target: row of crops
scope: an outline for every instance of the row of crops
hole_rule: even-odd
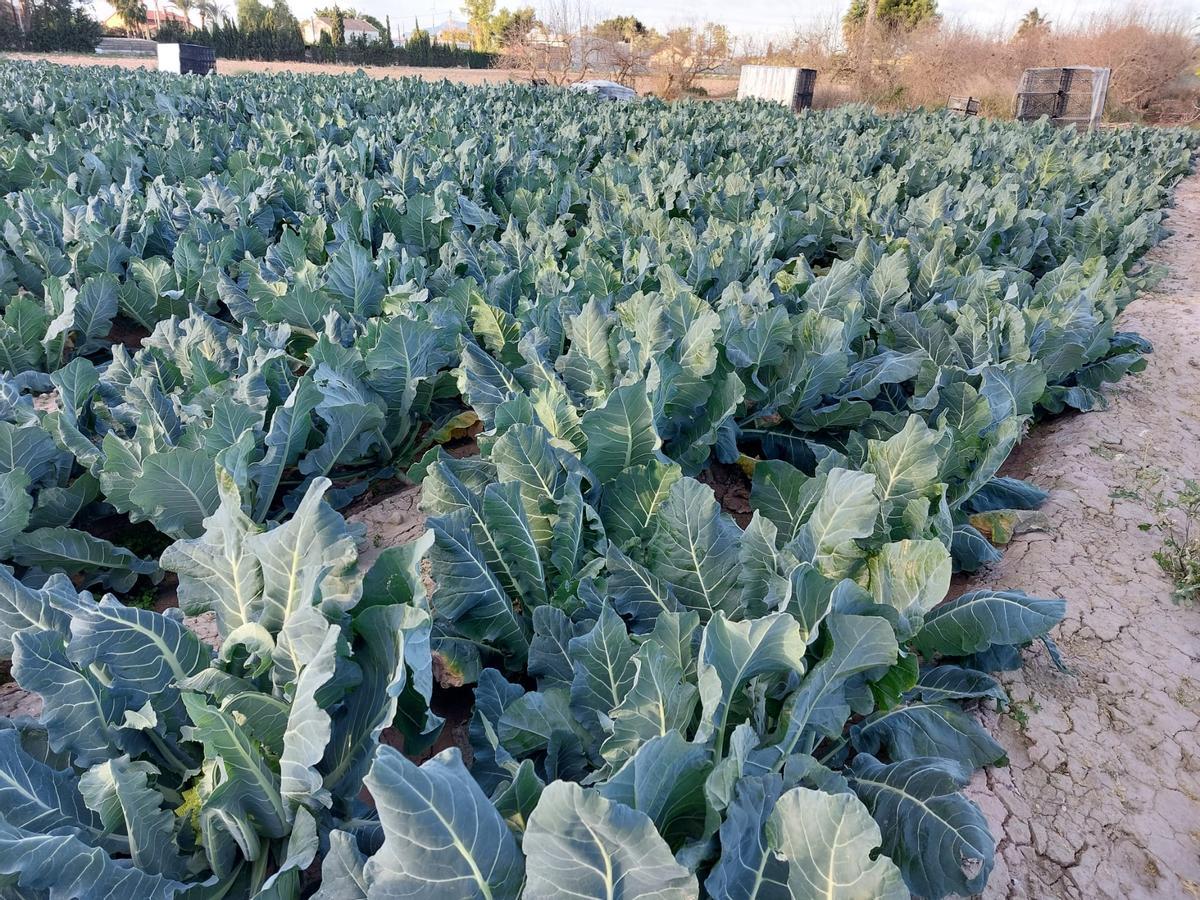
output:
[[[953,575],[997,560],[994,538],[1046,494],[996,471],[1037,417],[1102,405],[1104,385],[1144,366],[1145,341],[1115,329],[1116,316],[1155,275],[1138,261],[1159,238],[1171,188],[1189,169],[1195,139],[1182,132],[1135,129],[1086,135],[920,113],[884,118],[858,106],[799,118],[775,106],[649,102],[625,105],[508,85],[483,89],[348,77],[246,76],[185,80],[141,72],[8,64],[0,68],[0,296],[0,652],[19,686],[43,698],[41,720],[0,720],[0,895],[25,898],[892,897],[973,894],[988,881],[996,839],[961,789],[976,769],[1006,761],[968,707],[1005,698],[993,673],[1017,667],[1030,644],[1059,659],[1047,633],[1064,615],[1065,601],[983,589],[944,603]],[[360,567],[363,536],[337,511],[397,478],[421,483],[429,533]],[[417,764],[443,732],[437,697],[451,685],[472,691],[469,740]],[[719,506],[704,472],[733,464],[749,479],[752,516],[743,528]],[[201,642],[181,616],[215,611],[220,648]],[[180,608],[158,613],[125,602],[175,587]],[[453,457],[439,445],[477,431],[478,455]]]

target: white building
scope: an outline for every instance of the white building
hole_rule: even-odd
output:
[[[365,20],[357,18],[345,17],[344,22],[345,41],[347,45],[357,39],[362,40],[368,43],[373,43],[381,39],[381,34],[375,27]],[[316,16],[312,16],[301,23],[302,34],[306,44],[314,45],[320,43],[322,33],[328,33],[332,37],[334,21],[330,18]]]

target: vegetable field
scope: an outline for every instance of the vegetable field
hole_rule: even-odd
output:
[[[926,113],[882,117],[860,106],[798,117],[771,105],[602,101],[553,90],[293,76],[180,79],[154,73],[5,64],[0,74],[0,520],[0,652],[21,688],[42,696],[41,720],[0,720],[0,895],[27,898],[563,898],[939,897],[979,892],[991,872],[996,841],[962,788],[975,770],[1006,759],[971,707],[1006,700],[993,673],[1021,666],[1023,651],[1060,657],[1050,637],[1067,601],[985,588],[945,602],[954,575],[994,563],[1012,524],[1047,495],[997,470],[1038,418],[1104,405],[1104,386],[1142,368],[1149,344],[1116,326],[1117,315],[1157,274],[1139,260],[1160,237],[1172,187],[1191,167],[1194,133],[1134,128],[1088,135]],[[408,482],[420,483],[429,533],[358,566],[363,537],[338,511]],[[446,692],[470,696],[469,741],[431,756]],[[747,482],[752,513],[744,527],[722,509],[706,480],[714,469]],[[215,611],[220,646],[200,641],[181,615]],[[142,601],[175,593],[180,608],[155,613]],[[478,454],[447,453],[472,438]]]

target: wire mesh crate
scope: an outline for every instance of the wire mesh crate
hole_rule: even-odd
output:
[[[1032,121],[1045,116],[1055,124],[1095,127],[1102,117],[1111,69],[1083,66],[1026,69],[1022,76],[1015,101],[1015,117],[1020,121]]]
[[[215,67],[215,53],[212,48],[194,44],[170,43],[159,43],[157,47],[158,70],[178,74],[189,74],[208,75]]]
[[[817,73],[815,69],[802,68],[797,70],[796,86],[791,109],[795,111],[812,108]]]
[[[740,73],[737,99],[756,98],[780,103],[795,111],[812,107],[817,71],[803,68],[753,65],[743,65]]]
[[[965,116],[978,116],[980,111],[980,100],[973,97],[960,97],[950,96],[947,101],[947,110]]]

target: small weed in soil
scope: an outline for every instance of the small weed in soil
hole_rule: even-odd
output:
[[[1173,600],[1178,603],[1190,606],[1200,601],[1200,481],[1185,478],[1179,491],[1171,491],[1164,484],[1165,478],[1161,471],[1149,467],[1139,472],[1137,478],[1139,488],[1113,491],[1113,499],[1136,499],[1146,503],[1154,513],[1154,520],[1139,526],[1142,531],[1154,531],[1163,536],[1162,546],[1152,555],[1174,584]]]
[[[1041,706],[1034,700],[1024,701],[1026,702],[1014,701],[1010,701],[1006,710],[1008,715],[1013,718],[1021,729],[1025,730],[1028,726],[1031,713],[1035,714],[1041,711]]]

